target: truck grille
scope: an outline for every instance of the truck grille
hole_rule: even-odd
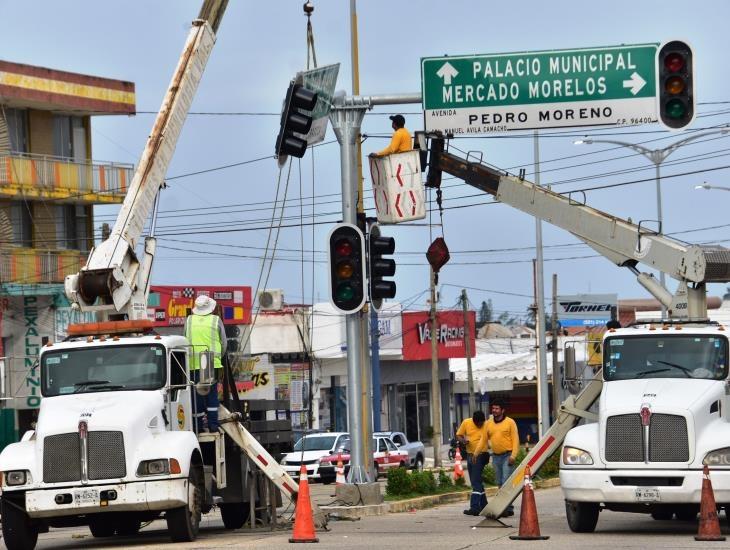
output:
[[[684,416],[664,414],[652,414],[649,429],[649,462],[689,462],[688,429]],[[606,449],[605,454],[607,462],[644,462],[643,428],[641,424],[641,418],[639,414],[626,414],[612,416],[607,419],[606,430]]]
[[[78,433],[68,433],[45,437],[43,449],[43,481],[46,483],[52,483],[73,481],[77,481],[81,479],[80,451],[80,443]]]
[[[43,461],[43,479],[45,483],[52,483],[76,481],[81,480],[80,441],[78,432],[49,436],[44,438]],[[126,476],[126,465],[122,432],[116,431],[89,431],[88,436],[88,479],[93,480],[121,478]]]
[[[126,473],[126,466],[124,448],[123,436],[122,432],[116,431],[90,431],[88,434],[88,477],[92,480],[119,478],[125,477]]]

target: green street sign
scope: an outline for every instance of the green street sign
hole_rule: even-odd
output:
[[[318,94],[318,99],[312,114],[312,126],[306,137],[307,142],[310,146],[316,143],[323,141],[325,136],[328,122],[328,116],[330,112],[340,64],[337,63],[305,71],[298,73],[296,79],[298,83]]]
[[[656,65],[657,43],[593,48],[431,58],[421,59],[423,105],[426,130],[457,134],[477,134],[512,130],[611,124],[617,125],[636,124],[656,121]]]

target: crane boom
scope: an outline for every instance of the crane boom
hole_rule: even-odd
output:
[[[153,235],[145,239],[145,262],[141,263],[136,254],[135,249],[160,191],[186,117],[214,44],[217,28],[229,0],[206,0],[193,24],[134,176],[109,238],[91,250],[86,264],[78,274],[66,276],[65,291],[73,306],[84,311],[96,312],[106,318],[111,315],[137,319],[147,319],[146,303],[156,244]]]
[[[445,150],[443,137],[431,137],[431,144],[427,185],[433,187],[440,186],[441,173],[445,172],[463,180],[468,184],[495,197],[495,199],[568,231],[615,264],[632,270],[641,284],[668,308],[670,316],[679,319],[705,319],[707,315],[705,285],[709,282],[730,282],[730,250],[722,247],[688,244],[589,206],[570,195],[563,195],[525,180],[491,168],[478,161],[461,158]],[[651,274],[638,272],[638,263],[666,273],[681,283],[673,296]]]

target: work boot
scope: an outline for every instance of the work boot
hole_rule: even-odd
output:
[[[479,515],[479,512],[471,509],[467,509],[462,512],[466,515],[475,516]]]

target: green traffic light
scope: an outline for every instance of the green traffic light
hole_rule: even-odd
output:
[[[337,286],[336,292],[336,296],[337,300],[342,301],[349,301],[353,299],[355,293],[353,287],[348,283],[342,283]]]
[[[667,102],[665,108],[665,112],[668,117],[672,119],[679,119],[683,118],[686,114],[687,110],[685,104],[679,99],[675,98]]]

